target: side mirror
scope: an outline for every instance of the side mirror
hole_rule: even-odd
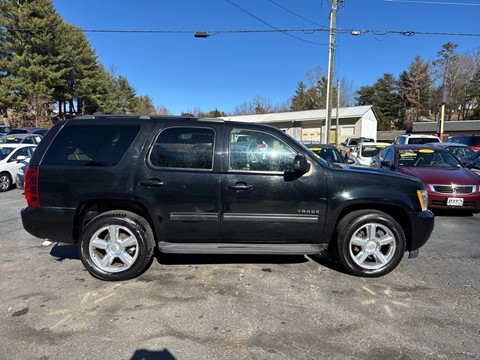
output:
[[[390,161],[384,160],[382,160],[380,164],[381,164],[382,167],[390,167],[391,165]]]
[[[355,160],[354,160],[350,158],[347,159],[347,164],[355,164]]]
[[[295,172],[302,174],[303,174],[309,171],[310,170],[310,166],[303,154],[299,154],[295,156],[293,164],[293,169],[294,167]]]
[[[18,162],[25,160],[27,157],[27,156],[19,155],[16,159],[17,163]]]

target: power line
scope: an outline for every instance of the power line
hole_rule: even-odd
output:
[[[385,0],[383,1],[390,2],[411,3],[425,4],[436,5],[446,5],[465,6],[480,6],[480,4],[476,3],[468,3],[452,2],[434,1],[414,0]]]
[[[282,31],[278,28],[265,21],[252,13],[230,0],[225,0],[225,1],[233,6],[234,6],[240,10],[258,21],[279,32],[281,32],[285,34],[286,35],[298,40],[316,45],[328,45],[326,44],[322,44],[303,39],[293,35],[287,32]]]
[[[268,1],[279,7],[288,12],[298,17],[311,23],[315,25],[321,26],[327,28],[327,27],[323,25],[309,19],[298,14],[283,6],[272,0],[266,0]]]
[[[407,36],[421,35],[442,36],[459,36],[480,37],[480,33],[465,33],[443,32],[435,32],[406,30],[379,30],[369,29],[347,28],[337,28],[333,31],[340,33],[349,33],[353,35],[362,35],[370,33],[377,35],[397,34]],[[286,34],[298,32],[306,34],[312,34],[318,32],[328,32],[330,29],[322,28],[311,28],[283,29],[262,29],[240,30],[214,30],[204,31],[207,35],[226,34],[262,33],[282,33]],[[87,29],[75,28],[68,30],[61,30],[62,32],[67,31],[81,31],[87,33],[116,33],[123,34],[127,33],[136,34],[185,34],[194,35],[198,31],[190,30],[144,30],[122,29]],[[0,32],[31,32],[31,33],[47,31],[52,32],[52,29],[15,28],[11,29],[4,27],[0,27]],[[317,45],[325,45],[323,44],[313,43]]]

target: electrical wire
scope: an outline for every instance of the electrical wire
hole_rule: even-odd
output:
[[[370,33],[377,35],[397,34],[407,36],[421,35],[444,36],[459,36],[480,37],[480,33],[464,33],[442,32],[415,31],[385,30],[361,29],[355,28],[337,28],[333,30],[337,33],[350,33],[353,35],[362,35]],[[210,36],[216,34],[241,33],[283,33],[290,36],[292,32],[301,32],[307,34],[312,34],[316,32],[328,32],[330,29],[322,28],[310,28],[288,29],[279,29],[276,28],[272,29],[232,30],[219,30],[201,31]],[[138,30],[116,29],[88,29],[75,28],[61,31],[81,31],[87,33],[118,33],[122,34],[126,33],[139,34],[185,34],[194,35],[198,31],[190,30]],[[29,32],[33,33],[46,31],[47,29],[19,28],[8,28],[0,26],[0,32]],[[312,42],[299,38],[304,41],[318,45],[327,45]],[[50,33],[52,30],[48,29]]]
[[[302,19],[315,25],[317,25],[322,27],[327,28],[327,26],[325,26],[300,15],[283,6],[279,4],[273,0],[266,0],[268,1],[279,7],[288,12]]]
[[[279,32],[281,32],[288,36],[298,40],[301,41],[316,45],[329,45],[327,44],[322,44],[315,42],[310,41],[293,35],[287,32],[284,32],[280,29],[262,19],[245,9],[234,2],[230,0],[224,0],[228,3],[237,8],[251,17],[262,23],[275,30]]]

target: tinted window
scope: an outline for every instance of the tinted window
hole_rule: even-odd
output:
[[[271,135],[262,132],[247,130],[242,130],[234,129],[230,135],[230,156],[229,169],[234,170],[257,171],[270,171],[279,172],[292,171],[293,161],[297,153],[290,147],[282,141]]]
[[[29,147],[25,147],[23,148],[17,149],[10,159],[9,158],[9,162],[16,161],[19,156],[24,156],[27,158],[31,157],[33,153],[33,148]]]
[[[1,147],[0,145],[0,160],[2,160],[6,158],[14,149],[9,147]]]
[[[139,131],[141,127],[136,125],[128,126],[117,126],[67,126],[62,129],[53,142],[48,150],[42,163],[44,165],[88,166],[115,166],[121,159]]]
[[[196,169],[213,169],[214,129],[189,127],[176,127],[163,130],[159,135],[150,153],[149,160],[150,164],[156,167],[171,168]]]
[[[472,138],[472,141],[471,146],[480,147],[480,136],[476,136]]]
[[[410,137],[408,143],[411,144],[423,144],[430,143],[437,140],[436,138],[432,138],[424,137],[425,138]]]
[[[379,152],[378,156],[381,160],[385,160],[385,157],[387,153],[390,149],[391,148],[385,148]]]
[[[391,164],[393,165],[394,163],[394,151],[390,148],[388,148],[386,153],[385,156],[385,161],[387,161]]]

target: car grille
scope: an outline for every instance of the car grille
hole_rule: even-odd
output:
[[[430,185],[431,190],[439,193],[450,194],[469,194],[475,192],[476,192],[476,185],[460,185],[462,186],[454,185]]]

